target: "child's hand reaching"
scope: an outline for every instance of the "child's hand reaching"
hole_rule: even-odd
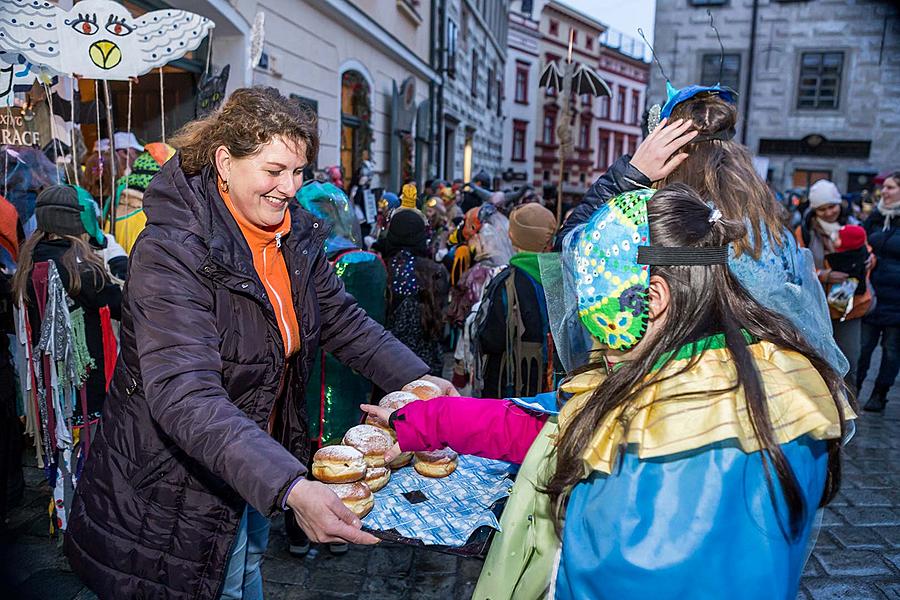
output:
[[[380,419],[385,423],[389,423],[389,420],[394,411],[393,409],[370,404],[361,404],[360,407],[363,412]],[[394,443],[392,447],[386,452],[384,456],[387,463],[393,462],[402,452],[398,443]]]

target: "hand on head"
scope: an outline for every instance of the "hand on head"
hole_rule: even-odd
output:
[[[687,158],[689,154],[678,151],[698,135],[698,131],[693,128],[693,121],[678,119],[670,123],[667,119],[663,119],[659,124],[638,147],[631,160],[631,165],[639,170],[652,181],[658,181],[668,176]]]

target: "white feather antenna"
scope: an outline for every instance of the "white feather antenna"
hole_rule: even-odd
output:
[[[256,13],[250,36],[250,52],[249,52],[251,68],[255,68],[259,63],[263,53],[265,33],[264,29],[265,13],[261,11]]]

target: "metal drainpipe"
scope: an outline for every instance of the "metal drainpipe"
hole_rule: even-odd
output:
[[[437,130],[434,138],[437,143],[436,153],[437,173],[443,179],[447,179],[447,175],[444,171],[444,113],[444,95],[445,79],[447,72],[444,66],[445,55],[447,50],[446,45],[447,10],[447,0],[437,0],[440,7],[438,12],[440,21],[438,28],[439,40],[436,45],[437,49],[436,66],[440,79],[438,85],[436,114],[434,120]]]
[[[750,41],[748,63],[748,78],[747,85],[744,97],[744,107],[743,114],[744,120],[741,135],[741,143],[746,145],[750,119],[750,100],[752,89],[754,62],[756,42],[757,19],[759,0],[753,0],[752,9],[751,24]]]

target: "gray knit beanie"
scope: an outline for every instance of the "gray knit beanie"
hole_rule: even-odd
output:
[[[82,209],[78,199],[77,191],[73,187],[66,185],[54,185],[45,189],[37,196],[35,212],[37,224],[37,228],[45,232],[60,235],[72,235],[77,236],[87,232],[80,216]]]

